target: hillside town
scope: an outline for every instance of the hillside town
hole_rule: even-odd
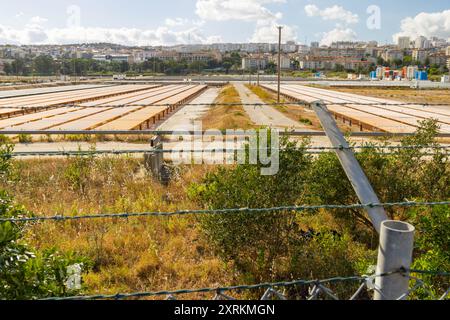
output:
[[[134,71],[138,73],[150,72],[168,74],[180,74],[208,72],[225,73],[242,71],[274,73],[278,63],[278,44],[262,43],[222,43],[206,45],[180,45],[168,47],[130,47],[103,43],[98,44],[23,46],[5,45],[0,47],[0,74],[13,75],[62,75],[66,74],[91,75],[98,73]],[[289,41],[281,45],[281,69],[285,71],[311,71],[320,75],[321,71],[349,72],[376,79],[400,80],[404,78],[411,79],[418,76],[418,71],[422,71],[421,80],[428,79],[428,75],[441,75],[443,83],[449,81],[447,73],[450,67],[450,41],[436,37],[428,38],[421,36],[416,39],[399,36],[397,44],[381,45],[375,41],[365,42],[335,42],[328,46],[321,46],[318,41],[305,45]],[[95,66],[85,66],[87,60]],[[84,66],[76,65],[84,60]]]

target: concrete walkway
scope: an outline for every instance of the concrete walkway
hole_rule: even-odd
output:
[[[204,105],[194,105],[196,106],[188,105],[183,107],[173,114],[166,120],[162,124],[158,126],[156,130],[165,131],[192,131],[193,129],[194,122],[201,119],[202,117],[212,106],[208,105],[213,103],[217,97],[219,93],[219,88],[209,88],[203,93],[194,100],[189,103],[192,104],[206,104]]]
[[[274,108],[270,106],[243,106],[244,109],[249,116],[252,122],[260,126],[268,126],[273,128],[286,129],[300,129],[306,131],[314,131],[307,128],[306,126],[287,117],[280,112]],[[257,95],[252,92],[242,83],[233,83],[240,96],[241,100],[243,104],[259,104],[264,103]]]

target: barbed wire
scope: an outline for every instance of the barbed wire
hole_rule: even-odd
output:
[[[71,300],[107,300],[109,299],[120,300],[132,298],[145,298],[166,296],[168,300],[176,300],[176,296],[190,294],[202,294],[215,293],[213,300],[236,300],[238,299],[224,293],[232,291],[236,292],[261,289],[266,289],[260,300],[272,300],[275,298],[281,300],[287,300],[288,298],[285,293],[277,290],[280,288],[284,288],[300,286],[308,286],[309,288],[306,300],[317,300],[321,294],[328,299],[339,300],[339,298],[328,286],[332,284],[346,282],[352,282],[361,284],[357,291],[353,294],[349,300],[356,300],[364,290],[377,292],[384,297],[383,292],[378,288],[375,282],[377,278],[391,276],[399,274],[408,277],[412,280],[415,280],[417,284],[395,300],[401,300],[406,298],[420,287],[426,287],[425,283],[420,279],[411,276],[410,274],[425,274],[429,275],[450,277],[450,273],[446,272],[439,272],[416,270],[407,270],[401,269],[396,271],[369,276],[365,275],[361,276],[341,277],[337,277],[321,280],[301,280],[267,283],[261,283],[253,285],[244,285],[212,288],[188,289],[169,291],[155,291],[127,293],[107,294],[102,294],[86,296],[58,297],[48,298],[42,300],[52,300],[56,301]],[[438,299],[441,300],[446,299],[450,289]],[[436,298],[430,291],[431,298]]]
[[[17,106],[13,105],[1,105],[0,109],[13,109],[28,110],[52,108],[52,109],[64,107],[69,108],[116,108],[139,107],[174,107],[179,105],[177,104],[164,103],[144,104],[135,103],[125,104],[110,104],[88,105],[83,105],[83,103],[61,103],[63,104],[37,105],[30,104],[28,105],[21,105]],[[186,103],[179,106],[208,106],[212,107],[219,106],[252,106],[256,107],[271,106],[304,106],[309,107],[311,103],[300,101],[286,101],[278,103],[276,102],[271,103],[267,102],[268,103]],[[345,102],[333,103],[329,102],[326,104],[340,106],[350,105],[373,106],[421,106],[425,107],[440,106],[450,106],[450,103],[409,103],[401,102],[397,103],[377,102]],[[88,102],[84,104],[90,103]]]
[[[0,130],[0,135],[42,135],[46,136],[57,135],[63,136],[72,135],[92,135],[96,136],[111,135],[139,135],[143,136],[147,135],[162,136],[194,136],[198,135],[209,136],[216,136],[217,132],[190,130],[174,130],[170,131],[164,130],[63,130]],[[398,133],[380,132],[348,132],[347,134],[351,137],[375,137],[384,138],[388,137],[392,138],[413,137],[417,135],[417,132],[406,133],[396,132]],[[301,137],[325,137],[326,133],[323,131],[306,131],[292,130],[287,128],[278,132],[280,136]],[[223,133],[228,133],[232,136],[249,136],[248,130],[224,129]],[[439,133],[434,136],[437,138],[450,138],[450,133]]]
[[[226,149],[219,148],[215,149],[183,150],[172,149],[174,150],[146,149],[124,150],[90,150],[82,151],[48,151],[12,152],[12,158],[31,157],[77,157],[90,156],[113,155],[125,155],[148,154],[198,154],[213,153],[217,155],[222,153],[227,155],[245,152],[245,149]],[[310,155],[319,155],[336,150],[355,150],[355,148],[325,148],[307,149],[302,153]],[[374,154],[388,156],[398,155],[398,153],[392,152],[386,152],[382,150],[380,151],[374,152]],[[417,156],[424,157],[437,155],[437,153],[424,152],[426,153],[415,154]],[[247,149],[247,151],[273,151],[273,149],[267,148],[262,149]],[[396,148],[399,150],[415,150],[426,149],[424,148],[417,148],[411,147],[409,148]],[[300,149],[281,149],[280,152],[293,151],[300,151]],[[429,148],[427,149],[444,150],[450,150],[450,145],[449,147],[437,148]],[[444,152],[439,155],[450,155],[450,152]],[[358,151],[354,154],[361,154],[361,151]],[[374,149],[386,149],[381,147],[379,148],[371,148]],[[362,148],[366,150],[370,148]],[[318,150],[316,151],[308,151],[310,150]]]
[[[12,153],[12,157],[46,156],[82,156],[105,155],[118,155],[152,153],[162,153],[167,154],[184,153],[233,153],[249,151],[276,151],[276,148],[218,148],[220,147],[212,149],[160,149],[156,148],[146,149],[114,150],[90,150],[64,151],[21,151]],[[386,150],[426,150],[450,150],[450,145],[446,146],[440,145],[399,145],[395,146],[387,145],[365,145],[363,146],[341,146],[337,147],[321,146],[315,146],[292,148],[282,148],[277,151],[281,152],[294,151],[302,151],[308,154],[320,154],[327,151],[362,150],[377,150],[376,154],[383,155],[393,155],[398,154],[393,152],[383,152]],[[435,155],[434,153],[422,153],[421,156],[430,156]]]
[[[55,221],[60,222],[66,221],[100,219],[130,218],[145,217],[169,217],[176,216],[199,215],[211,215],[239,213],[252,214],[257,214],[287,211],[296,212],[341,209],[360,209],[382,207],[410,207],[437,206],[450,205],[450,201],[430,202],[415,202],[410,201],[406,202],[378,203],[345,205],[321,205],[283,206],[268,208],[240,208],[218,209],[190,210],[184,210],[169,212],[153,212],[131,213],[107,213],[101,214],[83,215],[65,216],[61,215],[6,218],[0,219],[0,222],[11,222],[15,223],[24,222]]]

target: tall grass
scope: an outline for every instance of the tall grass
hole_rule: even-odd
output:
[[[227,266],[212,253],[206,241],[200,235],[195,217],[174,217],[170,218],[149,218],[85,221],[59,223],[55,222],[38,223],[30,226],[25,240],[40,249],[57,248],[63,252],[74,252],[91,259],[93,268],[84,279],[87,289],[86,293],[111,293],[150,290],[179,289],[189,287],[199,287],[228,284],[232,283],[232,273],[226,272]],[[11,182],[4,186],[16,197],[16,201],[37,215],[66,215],[96,213],[140,212],[149,211],[168,211],[198,208],[186,196],[184,181],[197,181],[211,168],[203,166],[181,168],[181,179],[172,182],[168,187],[163,187],[146,172],[142,159],[118,157],[55,159],[39,159],[14,162],[14,175]],[[199,294],[185,298],[198,298]]]
[[[250,129],[255,127],[253,123],[241,105],[232,106],[217,105],[210,109],[205,115],[202,120],[204,129],[216,129],[220,130],[231,129]],[[222,103],[239,104],[241,101],[239,94],[232,84],[223,88],[219,95],[214,102],[218,104]]]

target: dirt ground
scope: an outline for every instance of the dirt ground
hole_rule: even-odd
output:
[[[450,90],[442,89],[437,89],[421,90],[406,88],[341,88],[334,87],[330,88],[326,88],[334,91],[358,94],[366,96],[396,100],[403,102],[420,103],[437,103],[450,104]]]

